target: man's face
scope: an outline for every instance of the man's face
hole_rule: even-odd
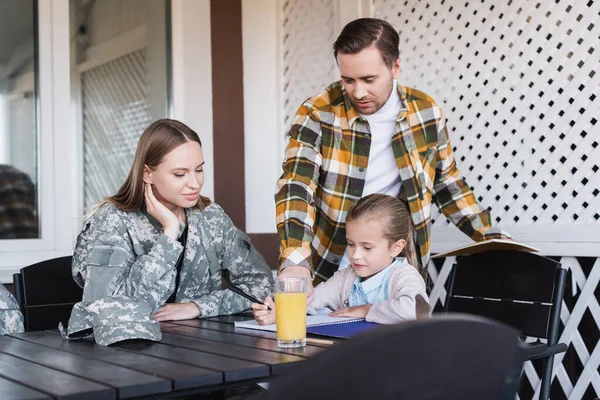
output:
[[[379,50],[374,46],[370,46],[355,54],[346,54],[338,53],[337,58],[337,62],[344,85],[352,103],[362,115],[368,115],[372,114],[379,110],[385,103],[388,99],[393,87],[393,80],[397,78],[400,70],[400,61],[398,58],[390,68],[386,65]]]

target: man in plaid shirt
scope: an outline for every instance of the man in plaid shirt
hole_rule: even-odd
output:
[[[362,197],[372,193],[384,193],[397,196],[405,202],[411,213],[416,233],[417,249],[423,268],[427,265],[430,256],[431,214],[432,201],[462,231],[476,241],[503,236],[500,231],[491,231],[490,213],[480,206],[471,190],[457,169],[442,110],[431,97],[421,92],[395,83],[400,69],[398,34],[389,23],[378,19],[362,18],[351,22],[345,26],[334,45],[334,53],[342,79],[326,88],[324,92],[305,101],[297,111],[296,118],[289,132],[289,140],[283,165],[283,173],[277,184],[276,205],[278,233],[281,241],[280,276],[314,276],[319,280],[327,280],[338,268],[346,266],[345,220],[347,209]]]

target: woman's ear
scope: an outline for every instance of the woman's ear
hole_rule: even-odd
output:
[[[146,183],[152,184],[153,183],[152,178],[152,172],[148,166],[146,165],[144,165],[143,181]]]
[[[397,256],[402,252],[406,245],[406,241],[404,239],[400,239],[394,243],[390,246],[390,252],[392,256],[393,257]]]

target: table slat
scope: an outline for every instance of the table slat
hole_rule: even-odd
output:
[[[253,315],[251,313],[249,314],[225,315],[210,317],[203,320],[209,321],[220,322],[232,324],[235,322],[241,322],[253,319]]]
[[[85,397],[91,400],[116,399],[117,397],[115,389],[60,371],[30,362],[4,353],[0,353],[0,375],[16,382],[27,385],[33,389],[45,392],[59,400],[65,400]]]
[[[5,378],[0,377],[0,399],[5,400],[41,400],[52,399],[48,395],[34,390],[9,380]]]
[[[278,348],[276,340],[276,334],[272,332],[256,331],[248,329],[244,329],[236,328],[232,325],[200,320],[187,320],[183,321],[173,321],[169,324],[178,330],[169,332],[222,342],[231,343],[238,345],[284,353],[305,357],[312,357],[327,348],[323,347],[308,345],[304,348],[294,349]]]
[[[0,336],[0,351],[39,364],[87,379],[92,380],[98,383],[116,388],[121,399],[168,392],[171,392],[171,382],[167,380],[139,372],[131,369],[84,357],[18,339],[14,337]]]
[[[269,365],[273,374],[288,370],[295,362],[305,360],[305,358],[289,354],[245,347],[230,344],[211,341],[170,333],[170,327],[163,327],[163,336],[161,343],[167,344],[182,348],[187,348],[221,355]]]
[[[277,337],[276,332],[261,330],[236,327],[232,322],[218,321],[215,316],[215,319],[207,320],[207,319],[172,321],[170,323],[201,328],[205,329],[216,330],[222,332],[234,333],[238,335],[244,335],[270,339],[275,341]],[[323,347],[328,348],[332,346],[328,345],[318,345],[310,344],[306,346],[311,352],[310,348],[315,347]],[[345,341],[347,339],[327,338],[329,340],[337,344]],[[247,321],[249,318],[243,318],[242,321]],[[323,339],[323,337],[317,335],[316,337]],[[229,317],[240,317],[238,316],[226,316]],[[308,337],[313,337],[309,333]]]
[[[140,354],[133,353],[112,347],[106,347],[95,344],[91,341],[64,340],[60,335],[50,332],[27,332],[13,336],[32,342],[40,344],[93,359],[102,361],[133,369],[168,379],[173,382],[173,390],[183,390],[202,386],[215,385],[223,382],[223,373],[207,369]]]
[[[223,372],[225,378],[225,382],[232,382],[249,379],[260,378],[269,376],[269,366],[239,359],[230,358],[218,355],[176,347],[160,343],[140,340],[141,341],[126,341],[115,344],[115,347],[137,353],[201,367],[215,370]]]

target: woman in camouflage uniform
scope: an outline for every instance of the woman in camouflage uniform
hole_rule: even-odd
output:
[[[105,200],[86,223],[77,241],[72,268],[75,281],[84,288],[82,301],[74,306],[66,334],[69,338],[93,335],[97,343],[107,345],[125,339],[162,339],[158,321],[187,319],[237,313],[250,308],[250,302],[231,291],[222,290],[222,270],[228,270],[232,282],[248,293],[258,298],[265,298],[272,290],[272,274],[264,260],[251,244],[248,237],[236,228],[221,207],[199,194],[204,181],[203,167],[204,163],[200,140],[196,133],[183,123],[166,119],[153,122],[141,136],[129,175],[117,194]]]

